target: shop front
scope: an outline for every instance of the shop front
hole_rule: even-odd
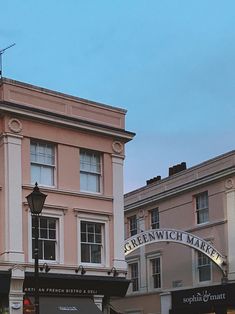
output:
[[[40,307],[40,313],[47,313],[48,309],[50,309],[50,314],[69,313],[71,312],[76,313],[92,314],[90,313],[98,314],[104,312],[108,309],[110,297],[124,297],[128,288],[130,280],[120,277],[95,276],[85,275],[52,274],[46,273],[41,273],[39,279]],[[25,273],[24,288],[25,297],[24,300],[24,312],[29,314],[34,302],[34,273]]]
[[[8,314],[9,312],[9,297],[10,283],[11,273],[7,271],[0,271],[0,314]]]
[[[169,314],[202,314],[206,313],[217,314],[230,314],[235,313],[235,283],[228,284],[221,285],[210,286],[199,288],[184,290],[176,291],[172,292],[172,307]]]

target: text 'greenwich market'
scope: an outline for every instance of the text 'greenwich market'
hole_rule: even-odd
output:
[[[225,261],[223,256],[210,244],[206,241],[192,234],[183,231],[172,229],[157,229],[153,230],[149,230],[138,234],[126,240],[124,246],[125,255],[129,254],[134,250],[143,245],[153,242],[160,242],[164,241],[169,242],[174,242],[185,245],[190,246],[190,247],[200,251],[207,255],[211,259],[220,267]]]

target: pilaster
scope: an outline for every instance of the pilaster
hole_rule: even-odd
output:
[[[233,188],[229,190],[228,190],[226,194],[227,198],[227,215],[228,235],[228,258],[227,256],[228,264],[228,279],[231,280],[235,280],[235,235],[234,231],[235,213],[235,189]]]
[[[22,224],[22,175],[21,150],[21,146],[22,136],[14,134],[4,134],[2,137],[2,144],[4,147],[4,187],[3,191],[4,195],[5,226],[5,249],[2,253],[2,257],[7,261],[16,262],[20,262],[24,261],[23,247]]]
[[[113,180],[113,215],[114,237],[114,262],[113,264],[115,268],[120,269],[127,270],[127,265],[125,261],[123,243],[124,245],[124,203],[123,180],[123,156],[119,155],[113,155],[112,158]]]

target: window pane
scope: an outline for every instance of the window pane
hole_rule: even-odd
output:
[[[48,237],[47,229],[40,229],[39,236],[42,240],[44,238],[45,239],[49,238]]]
[[[92,233],[93,234],[89,233],[88,234],[88,242],[94,243],[94,234]]]
[[[35,182],[41,183],[40,172],[40,166],[32,164],[31,167],[31,183],[34,184],[35,184]]]
[[[82,232],[81,235],[81,242],[87,242],[87,240],[86,233]]]
[[[91,245],[91,262],[94,263],[101,263],[101,246],[99,245]]]
[[[81,260],[82,262],[86,262],[89,263],[90,261],[89,245],[85,244],[82,243],[81,246]]]
[[[48,220],[49,224],[49,228],[52,229],[56,229],[56,220],[54,219],[50,219]]]
[[[85,222],[81,222],[81,230],[82,232],[86,232],[86,223]]]
[[[56,231],[54,230],[49,230],[49,239],[56,239]]]
[[[50,167],[48,167],[42,166],[41,169],[41,181],[44,185],[48,185],[50,186],[54,184],[53,179],[54,173],[54,169]]]
[[[48,219],[46,218],[41,217],[39,220],[39,224],[40,228],[47,228],[47,223]]]
[[[53,241],[48,241],[44,240],[44,259],[47,260],[55,260],[55,242]]]

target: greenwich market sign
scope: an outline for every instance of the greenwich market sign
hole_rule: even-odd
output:
[[[156,242],[173,242],[185,245],[197,250],[203,253],[207,256],[222,270],[223,274],[225,274],[224,269],[224,265],[226,265],[226,261],[224,256],[219,252],[209,243],[201,238],[200,238],[193,234],[188,233],[183,231],[172,229],[152,229],[147,231],[139,233],[129,238],[125,241],[124,246],[125,256],[142,246],[148,244]]]

